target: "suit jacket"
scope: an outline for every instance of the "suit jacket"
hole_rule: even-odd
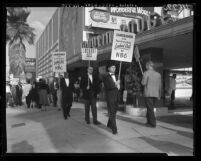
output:
[[[118,101],[118,90],[112,77],[109,73],[104,76],[103,77],[103,81],[106,94],[106,100],[109,101]]]
[[[148,70],[144,72],[143,77],[141,82],[143,86],[144,84],[144,96],[147,97],[161,97],[161,75],[157,72],[153,70]]]
[[[69,84],[68,88],[66,84],[66,86],[61,85],[62,97],[62,102],[63,104],[72,103],[73,101],[73,93],[75,89],[74,88],[74,84],[71,78],[69,78]],[[60,82],[61,84],[61,81]]]
[[[92,75],[92,83],[89,77],[88,78],[88,74],[84,74],[86,75],[83,75],[82,79],[81,77],[80,87],[83,92],[83,98],[86,99],[90,99],[92,96],[96,98],[98,93],[100,93],[101,89],[100,87],[101,81],[98,77],[97,75]],[[88,82],[89,80],[89,90],[87,90]]]

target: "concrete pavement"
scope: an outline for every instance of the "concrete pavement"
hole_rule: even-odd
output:
[[[182,115],[178,109],[176,114],[171,110],[168,116],[158,117],[157,120],[157,128],[150,128],[145,126],[146,118],[142,117],[135,117],[119,111],[117,113],[117,119],[118,135],[113,135],[110,129],[106,128],[107,120],[108,120],[107,113],[105,109],[98,108],[98,119],[102,124],[100,125],[86,124],[84,120],[84,105],[80,103],[74,103],[71,112],[71,117],[66,120],[65,121],[62,115],[62,111],[57,111],[56,107],[49,107],[47,111],[42,112],[37,109],[27,109],[24,107],[17,107],[13,108],[9,107],[6,109],[7,137],[7,145],[8,153],[166,153],[170,156],[193,156],[193,139],[192,110]]]

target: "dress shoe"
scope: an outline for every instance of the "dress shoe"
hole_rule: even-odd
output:
[[[93,122],[93,124],[98,125],[102,124],[98,121],[94,121],[96,122]]]
[[[111,132],[115,135],[119,133],[115,130]]]
[[[87,124],[90,124],[90,121],[86,121]]]
[[[146,123],[145,126],[153,128],[156,128],[156,125],[152,125],[148,123]]]
[[[108,128],[112,129],[111,125],[107,125]]]

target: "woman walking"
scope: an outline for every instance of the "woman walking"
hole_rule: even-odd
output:
[[[41,111],[46,111],[47,110],[46,106],[48,106],[48,95],[47,97],[48,90],[48,86],[45,81],[44,79],[40,79],[39,82],[39,92],[38,90],[39,96],[39,106],[41,109]]]
[[[38,90],[37,92],[36,82],[33,82],[32,87],[30,91],[30,99],[31,103],[30,107],[32,107],[32,108],[37,106],[38,98]]]

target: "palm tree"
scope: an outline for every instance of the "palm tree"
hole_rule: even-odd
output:
[[[26,48],[24,44],[24,42],[28,42],[31,46],[32,44],[33,46],[35,37],[34,28],[30,27],[27,22],[27,19],[30,14],[30,12],[27,8],[19,7],[8,7],[7,10],[7,25],[6,36],[6,40],[9,46],[9,54],[10,72],[8,73],[12,73],[15,75],[13,76],[18,76],[24,71],[25,67],[25,58]]]

